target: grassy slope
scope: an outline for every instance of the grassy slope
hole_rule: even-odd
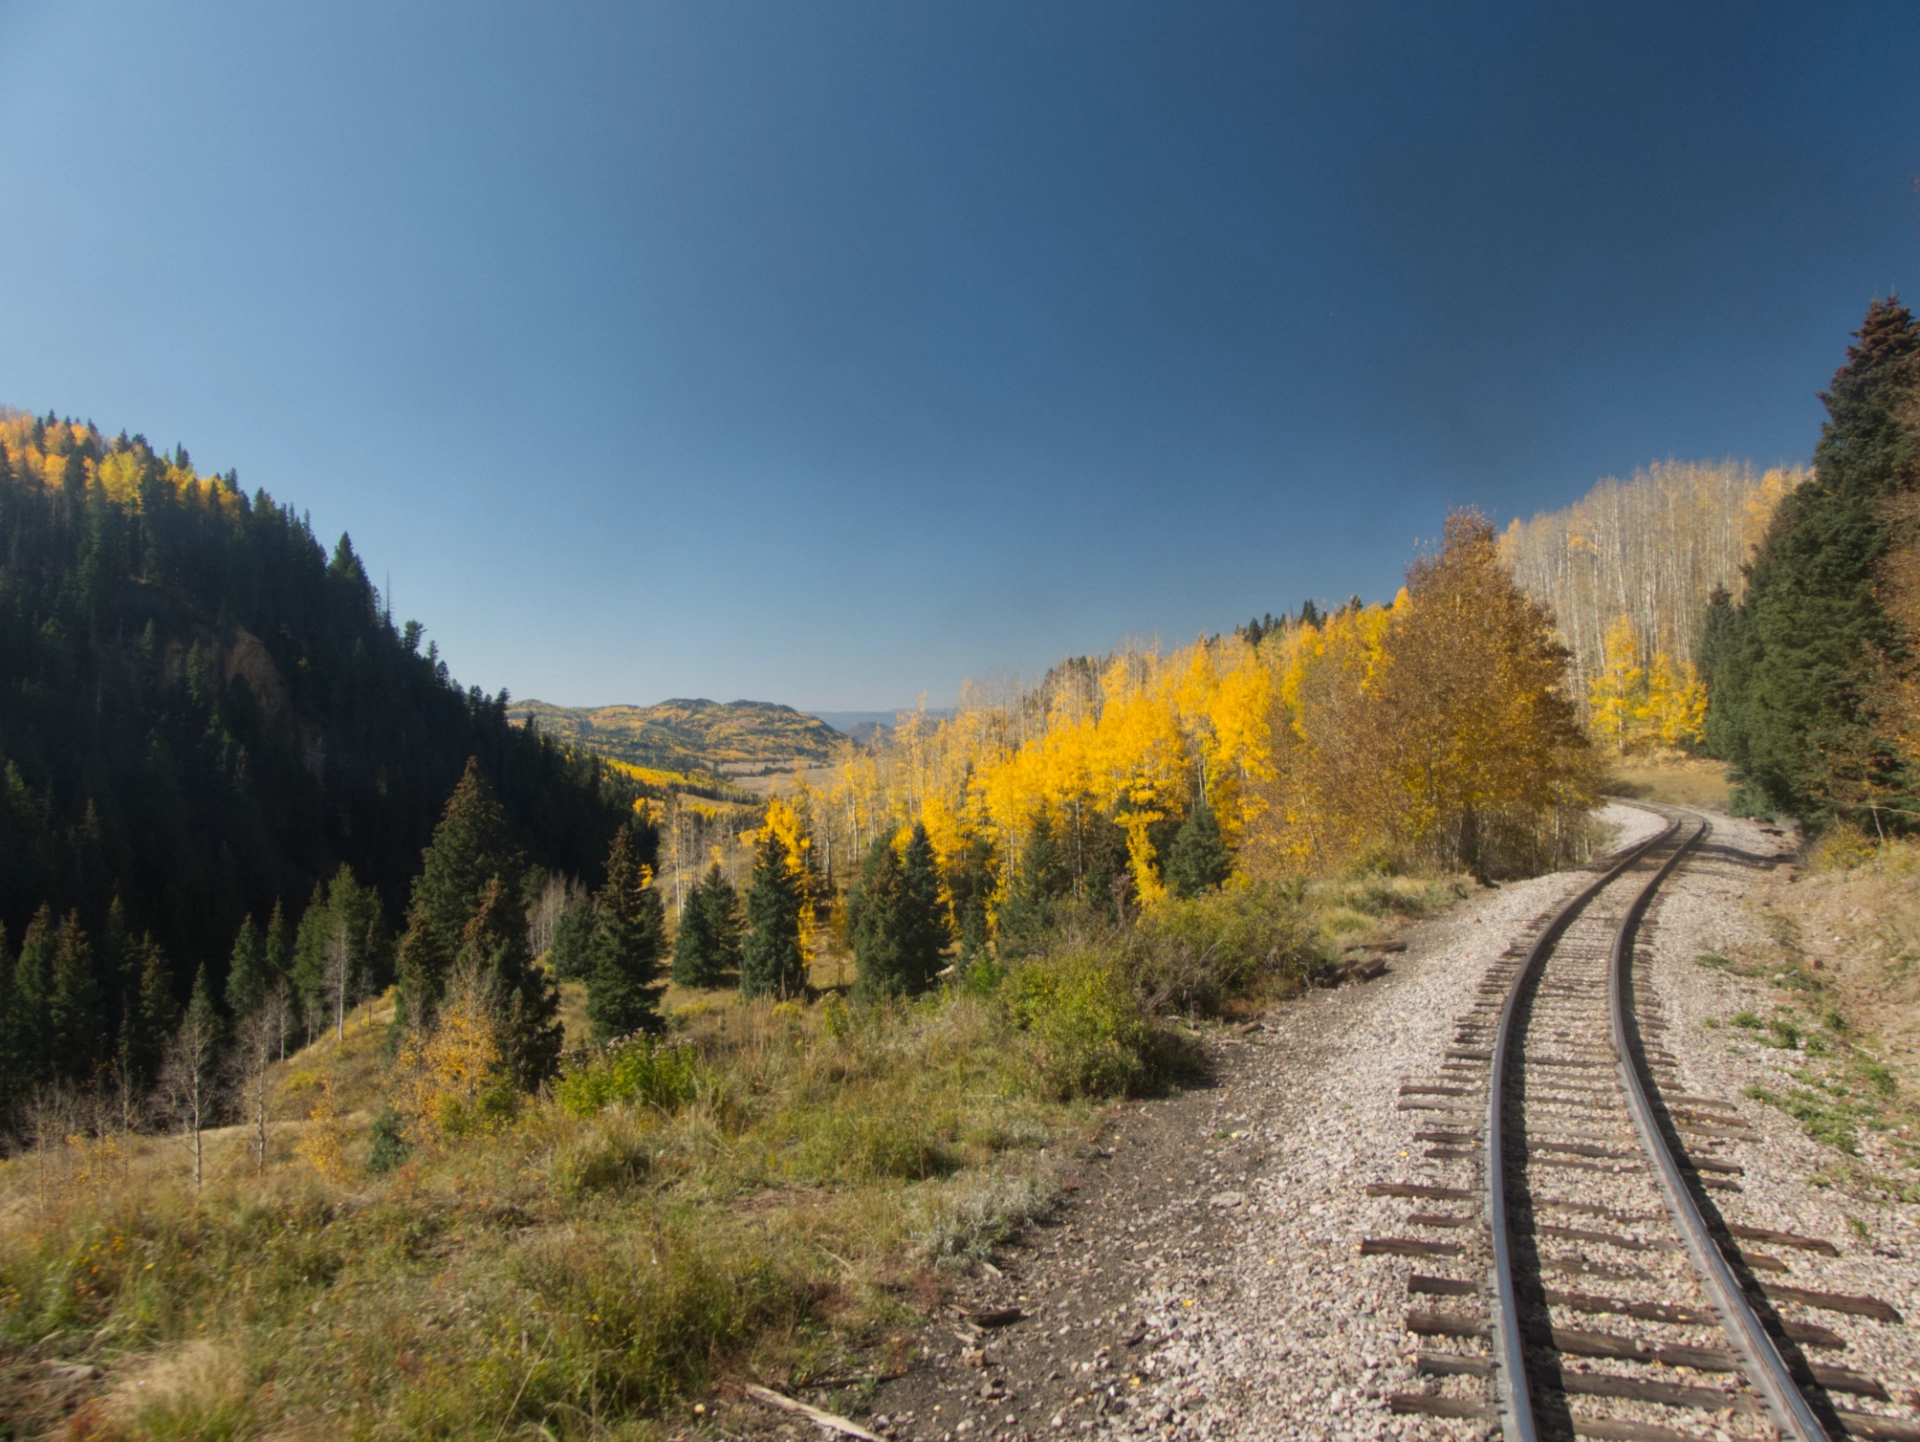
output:
[[[240,1126],[207,1134],[207,1185],[195,1194],[178,1136],[62,1142],[0,1162],[0,1382],[23,1436],[61,1428],[86,1436],[658,1436],[730,1374],[790,1385],[821,1377],[872,1377],[902,1364],[900,1327],[940,1300],[947,1268],[967,1265],[1050,1207],[1057,1170],[1082,1144],[1112,1086],[1152,1089],[1181,1054],[1180,1030],[1134,1010],[1145,991],[1248,1003],[1285,994],[1352,943],[1453,899],[1454,886],[1402,878],[1366,878],[1175,905],[1133,936],[1064,935],[1051,958],[1019,964],[1001,981],[894,1006],[744,1002],[732,993],[667,992],[692,1079],[680,1095],[584,1107],[530,1100],[513,1121],[414,1155],[395,1172],[367,1172],[371,1120],[383,1105],[382,1045],[391,1003],[359,1008],[341,1041],[324,1036],[281,1066],[263,1178]],[[861,1410],[857,1381],[829,1396],[835,1410]],[[583,1020],[576,987],[565,996],[570,1030]]]
[[[516,702],[512,710],[517,717],[533,716],[542,730],[633,765],[658,771],[715,776],[790,769],[797,764],[823,764],[845,738],[819,720],[779,704],[760,702],[717,703],[705,700],[672,700],[648,707],[561,708],[537,701]]]
[[[1895,843],[1877,851],[1860,837],[1841,834],[1813,848],[1809,869],[1766,883],[1756,891],[1768,942],[1699,960],[1770,985],[1774,996],[1764,1008],[1740,1012],[1724,1023],[1752,1032],[1755,1043],[1795,1054],[1791,1089],[1755,1090],[1751,1095],[1792,1115],[1815,1138],[1837,1149],[1835,1162],[1821,1178],[1862,1196],[1920,1200],[1920,1100],[1912,1080],[1920,1074],[1920,855],[1920,843]],[[1859,1142],[1867,1132],[1877,1133],[1898,1165],[1890,1172],[1878,1171],[1863,1158]]]

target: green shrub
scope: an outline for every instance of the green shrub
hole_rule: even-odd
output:
[[[379,1174],[391,1171],[406,1161],[412,1149],[405,1138],[405,1118],[389,1104],[375,1119],[371,1128],[371,1142],[366,1166],[371,1173]]]
[[[576,1116],[588,1116],[617,1103],[671,1111],[695,1099],[702,1074],[701,1062],[691,1047],[643,1037],[619,1043],[565,1071],[554,1092],[563,1109]]]
[[[1114,959],[1089,948],[1029,961],[1012,972],[1003,988],[1012,1014],[1036,1045],[1037,1063],[1044,1088],[1057,1099],[1141,1094],[1156,1080],[1154,1061],[1157,1037],[1131,981]]]
[[[1170,1007],[1189,1013],[1213,1014],[1230,999],[1258,992],[1292,988],[1307,977],[1315,959],[1311,930],[1296,897],[1272,884],[1258,883],[1186,899],[1169,899],[1141,921],[1128,957],[1135,986],[1148,1012]]]

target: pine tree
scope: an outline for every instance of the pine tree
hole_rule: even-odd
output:
[[[1167,861],[1167,880],[1179,896],[1192,897],[1219,888],[1232,873],[1232,857],[1222,837],[1215,814],[1203,794],[1177,833]]]
[[[592,943],[596,928],[595,907],[591,897],[583,895],[566,905],[555,925],[553,941],[547,955],[547,965],[557,979],[564,980],[585,981],[592,968]]]
[[[517,892],[497,877],[488,882],[463,929],[454,964],[474,969],[495,1009],[503,1064],[521,1090],[533,1091],[556,1074],[563,1040],[557,987],[547,970],[534,964],[528,944],[525,914]]]
[[[250,913],[244,919],[237,935],[230,961],[225,993],[229,1012],[236,1020],[251,1015],[269,988],[265,937]]]
[[[1017,955],[1032,947],[1053,923],[1058,903],[1071,893],[1071,874],[1056,844],[1051,821],[1043,812],[1036,817],[1022,852],[999,919],[999,948],[1006,955]]]
[[[291,983],[296,939],[294,929],[286,915],[281,901],[276,897],[264,936],[264,957],[266,980],[269,987],[276,981],[285,980]]]
[[[149,1086],[158,1074],[169,1039],[180,1021],[180,1010],[174,987],[172,967],[161,949],[148,934],[140,943],[141,962],[137,994],[122,1021],[121,1055],[129,1078],[136,1085]]]
[[[739,898],[716,860],[689,893],[673,953],[673,979],[681,985],[706,988],[717,986],[740,967],[740,943]]]
[[[1127,902],[1134,884],[1125,829],[1101,811],[1090,808],[1083,820],[1083,871],[1078,889],[1087,906],[1096,914],[1115,921],[1125,920]]]
[[[664,906],[652,883],[651,874],[635,853],[630,826],[624,825],[617,832],[607,861],[607,880],[599,895],[588,987],[587,1009],[593,1041],[602,1043],[638,1032],[659,1030],[658,1006],[660,960],[664,939]]]
[[[321,1026],[326,1007],[324,995],[328,948],[335,928],[333,915],[323,883],[316,883],[296,930],[290,981],[297,1020],[304,1024],[309,1041]]]
[[[759,840],[746,901],[747,929],[742,945],[740,989],[743,996],[803,997],[807,985],[806,960],[800,944],[801,910],[805,900],[800,883],[790,867],[788,848],[770,828]]]
[[[475,759],[470,759],[423,857],[423,868],[413,885],[406,930],[398,947],[401,1000],[395,1020],[417,1025],[428,1019],[437,1004],[470,917],[492,881],[499,880],[516,902],[523,863],[508,833],[505,816]]]
[[[674,940],[671,962],[671,978],[681,986],[708,987],[714,984],[715,974],[711,959],[713,947],[706,909],[703,905],[705,883],[702,879],[688,892]]]
[[[901,860],[903,901],[902,978],[910,995],[926,990],[942,967],[944,949],[952,942],[951,928],[940,895],[940,883],[936,859],[924,825],[916,821]]]
[[[104,1046],[109,1033],[102,1015],[99,983],[94,968],[93,950],[79,922],[78,912],[72,912],[61,924],[56,934],[48,1008],[48,1034],[55,1068],[60,1075],[73,1081],[91,1081],[95,1068],[105,1061]]]
[[[701,904],[710,945],[709,960],[712,976],[718,981],[737,975],[742,965],[742,936],[741,899],[734,886],[727,880],[718,863],[713,862],[705,879],[705,892]]]
[[[53,1057],[50,1041],[51,1008],[57,942],[51,909],[43,903],[30,920],[14,970],[13,1001],[17,1022],[19,1078],[24,1089],[53,1080]]]
[[[1896,496],[1913,488],[1920,444],[1913,412],[1920,393],[1920,333],[1907,309],[1892,299],[1875,301],[1823,400],[1830,414],[1814,456],[1814,477],[1782,499],[1751,567],[1746,598],[1702,655],[1710,661],[1708,738],[1717,755],[1732,762],[1762,803],[1818,824],[1869,799],[1908,790],[1897,753],[1876,736],[1867,692],[1883,658],[1898,649],[1901,640],[1876,591],[1877,569],[1891,542],[1888,508]]]
[[[863,865],[860,881],[847,903],[848,932],[857,963],[855,996],[866,1002],[911,993],[905,949],[907,899],[904,874],[890,835],[882,835],[872,841]]]
[[[993,885],[993,853],[991,843],[982,836],[968,840],[949,876],[949,888],[959,944],[961,966],[967,965],[984,952],[989,938],[989,906]]]

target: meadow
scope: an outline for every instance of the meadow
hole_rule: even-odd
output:
[[[108,1117],[41,1108],[41,1144],[0,1163],[0,1337],[14,1434],[89,1437],[406,1436],[644,1437],[690,1425],[737,1380],[758,1380],[855,1414],[873,1380],[906,1364],[909,1334],[958,1277],[1050,1214],[1062,1174],[1115,1099],[1159,1094],[1203,1076],[1206,1030],[1338,977],[1343,954],[1460,895],[1471,882],[1358,875],[1283,889],[1247,885],[1167,906],[1128,930],[1067,914],[1035,955],[1003,967],[984,961],[920,1000],[854,1006],[836,989],[785,1002],[673,988],[666,1035],[570,1053],[560,1080],[539,1095],[471,1109],[406,1145],[386,1122],[394,1079],[386,1054],[391,997],[358,1007],[339,1037],[325,1034],[275,1066],[264,1152],[245,1125],[207,1132],[205,1182],[195,1191],[186,1138],[121,1131]]]

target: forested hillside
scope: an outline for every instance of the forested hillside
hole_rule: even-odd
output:
[[[795,766],[824,765],[847,739],[817,718],[776,703],[745,701],[718,703],[703,699],[676,699],[649,706],[618,705],[594,708],[565,708],[538,701],[514,702],[511,715],[523,721],[531,720],[545,733],[646,770],[661,773],[663,783],[676,777],[698,789],[701,780],[788,770]]]
[[[91,935],[151,933],[171,963],[177,997],[203,962],[218,986],[244,915],[263,923],[280,904],[293,917],[344,862],[383,899],[387,918],[397,922],[430,835],[470,755],[499,796],[519,846],[545,867],[595,879],[632,798],[628,785],[596,760],[509,722],[506,697],[461,690],[416,621],[396,628],[345,535],[328,555],[296,510],[227,476],[198,474],[184,451],[157,455],[141,437],[105,437],[91,426],[8,413],[0,419],[0,920],[16,945],[40,906]],[[120,979],[104,948],[94,962],[109,1000]]]

